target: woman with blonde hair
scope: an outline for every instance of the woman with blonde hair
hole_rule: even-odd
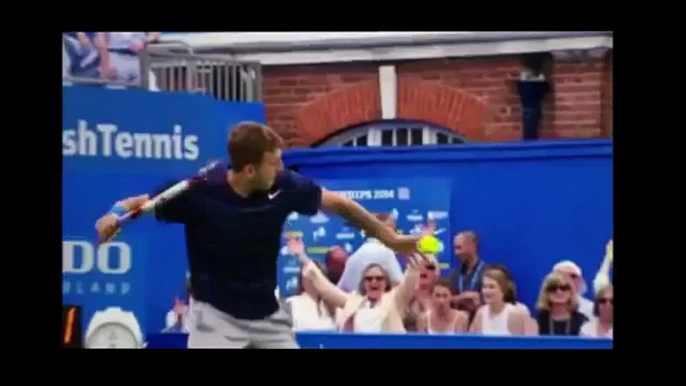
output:
[[[528,312],[516,306],[514,285],[507,272],[499,268],[491,267],[484,270],[481,291],[485,304],[478,309],[470,328],[470,332],[479,333],[486,335],[523,335],[528,317]]]
[[[608,284],[601,288],[600,288],[595,297],[593,312],[594,318],[582,325],[580,334],[581,336],[613,339],[613,286]]]
[[[553,272],[546,276],[541,287],[537,303],[537,307],[538,313],[537,320],[539,335],[567,335],[578,336],[582,325],[589,319],[578,311],[577,297],[575,295],[573,284],[569,276],[561,273]]]
[[[402,312],[406,309],[415,289],[418,283],[420,268],[429,261],[422,256],[417,254],[409,258],[404,276],[400,283],[392,288],[387,272],[378,264],[370,264],[365,268],[357,291],[346,293],[331,282],[304,253],[297,254],[302,266],[303,277],[309,278],[322,298],[333,306],[340,309],[337,319],[340,331],[349,331],[374,333],[383,332],[400,333],[405,332],[402,320]],[[299,242],[291,239],[289,243]]]

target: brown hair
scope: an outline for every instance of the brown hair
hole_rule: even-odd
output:
[[[392,287],[390,277],[388,273],[380,264],[373,263],[366,266],[364,270],[358,287],[358,293],[363,296],[367,294],[364,286],[366,273],[373,268],[379,268],[382,272],[386,283],[384,291],[386,292],[390,291]]]
[[[448,289],[449,291],[450,289],[451,294],[453,293],[452,284],[450,281],[450,280],[444,278],[440,278],[434,283],[434,287],[433,288],[439,287],[443,287]]]
[[[228,151],[231,162],[231,167],[234,171],[239,172],[247,165],[259,165],[262,161],[264,153],[274,151],[282,147],[283,141],[281,137],[268,126],[252,122],[242,122],[235,127],[230,133],[228,143]]]
[[[490,266],[484,271],[483,276],[495,280],[498,284],[503,294],[503,301],[507,303],[516,303],[516,294],[514,284],[510,277],[509,272],[504,267],[496,266]]]
[[[504,296],[504,301],[509,303],[516,304],[517,302],[517,293],[516,284],[508,268],[502,264],[494,263],[496,264],[490,264],[487,268],[487,270],[494,270],[502,272],[505,276],[509,282],[509,286],[508,291],[505,291],[505,288],[503,288]],[[497,280],[493,278],[491,279]]]

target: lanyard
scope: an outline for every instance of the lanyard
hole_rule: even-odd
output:
[[[469,291],[473,291],[476,285],[477,281],[479,277],[479,274],[484,265],[483,261],[479,261],[479,263],[476,268],[473,274],[471,279],[470,284],[467,290]],[[459,276],[458,287],[458,289],[460,293],[464,292],[464,277],[461,273]]]

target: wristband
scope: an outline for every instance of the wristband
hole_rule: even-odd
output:
[[[125,208],[119,205],[116,205],[111,208],[109,213],[117,216],[120,217],[128,212]]]

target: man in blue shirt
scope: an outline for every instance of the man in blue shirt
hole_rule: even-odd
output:
[[[282,139],[269,127],[255,123],[241,123],[231,132],[227,147],[232,167],[220,171],[220,178],[211,181],[209,175],[217,175],[217,166],[206,172],[207,180],[195,186],[181,195],[155,208],[155,217],[161,221],[184,224],[194,302],[191,311],[193,322],[189,332],[189,348],[242,348],[249,346],[264,348],[297,348],[289,317],[280,307],[274,293],[277,282],[277,263],[284,223],[288,215],[294,211],[306,215],[315,215],[319,209],[338,214],[397,252],[406,254],[415,253],[418,236],[405,236],[397,234],[354,201],[326,190],[307,178],[284,168],[281,158]],[[112,211],[98,220],[96,228],[101,238],[106,238],[116,231],[116,212],[133,210],[149,200],[147,194],[118,201]]]

